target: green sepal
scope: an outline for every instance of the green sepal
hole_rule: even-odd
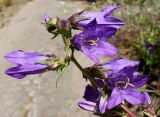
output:
[[[44,60],[37,63],[44,65],[47,65],[51,64],[57,60],[51,59],[46,59],[48,60]]]
[[[57,65],[56,71],[61,72],[65,70],[68,66],[70,62],[63,59],[60,59],[58,62],[58,67]]]
[[[107,69],[99,68],[95,68],[87,67],[89,68],[85,68],[83,69],[90,73],[91,76],[93,77],[97,77],[102,79],[106,79],[106,75],[104,74],[104,70],[106,73]]]
[[[64,66],[59,67],[57,70],[59,73],[59,74],[56,81],[56,89],[58,87],[58,83],[60,79],[60,77],[61,79],[64,73],[68,67],[70,62],[68,61],[67,61]]]

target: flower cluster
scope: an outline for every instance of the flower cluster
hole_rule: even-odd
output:
[[[147,92],[141,92],[137,90],[142,87],[146,84],[147,80],[147,76],[143,75],[144,74],[138,72],[138,68],[139,62],[122,58],[115,58],[111,61],[104,64],[101,64],[100,56],[112,56],[117,55],[118,49],[110,43],[108,42],[115,34],[124,24],[121,20],[118,19],[113,16],[113,11],[117,9],[117,6],[110,6],[105,8],[98,12],[89,12],[83,11],[75,14],[65,20],[61,20],[60,18],[52,18],[46,14],[43,19],[48,32],[53,34],[54,38],[59,35],[61,35],[65,46],[64,49],[66,53],[65,57],[58,57],[55,55],[46,55],[40,54],[36,52],[25,52],[20,50],[14,51],[5,56],[6,60],[17,65],[16,67],[9,68],[5,73],[15,78],[22,79],[27,75],[36,74],[50,70],[52,70],[60,72],[64,71],[67,66],[72,62],[82,71],[83,77],[90,81],[90,84],[87,85],[85,90],[84,95],[82,100],[78,102],[79,106],[84,109],[102,115],[115,108],[119,107],[119,105],[126,105],[129,103],[133,105],[147,104],[151,104],[150,98]],[[95,63],[92,67],[82,68],[80,64],[76,60],[74,57],[74,50],[82,51],[85,55]],[[73,29],[77,29],[82,31],[80,33],[73,36],[72,31]]]
[[[150,104],[151,102],[148,93],[144,92],[139,92],[137,89],[143,86],[144,86],[147,81],[147,76],[141,74],[137,72],[138,61],[131,61],[127,59],[121,58],[114,60],[107,63],[103,65],[103,67],[112,69],[104,73],[107,75],[109,75],[111,76],[103,80],[100,81],[104,83],[100,83],[102,84],[106,84],[112,92],[110,95],[111,96],[107,95],[107,97],[105,97],[102,95],[101,94],[102,89],[100,90],[95,91],[90,85],[87,86],[84,94],[84,98],[85,100],[79,102],[79,106],[84,109],[94,112],[98,111],[101,113],[103,113],[110,109],[111,109],[122,103],[126,103],[124,102],[125,100],[127,101],[131,104],[135,105],[144,104]],[[103,87],[106,87],[104,85],[100,87],[105,89],[104,90],[104,91],[107,90]],[[88,98],[88,96],[92,97],[93,98]],[[99,101],[102,100],[104,101]],[[107,83],[106,81],[107,79]]]

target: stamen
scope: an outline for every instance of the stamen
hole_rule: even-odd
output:
[[[119,89],[126,89],[128,86],[135,87],[134,85],[129,82],[129,78],[127,78],[127,81],[119,81],[115,83],[116,87]]]
[[[119,81],[115,83],[116,87],[119,89],[123,88],[119,85],[126,83],[125,82],[125,81]]]
[[[89,42],[91,46],[92,45],[99,46],[97,45],[97,41],[99,41],[99,38],[95,39],[97,40],[84,40],[84,42]]]
[[[136,87],[134,85],[129,82],[129,78],[127,76],[127,81],[125,86],[122,88],[126,89],[128,87],[126,86]]]

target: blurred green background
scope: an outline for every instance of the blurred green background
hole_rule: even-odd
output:
[[[121,20],[125,22],[125,26],[121,29],[118,32],[116,36],[119,40],[119,42],[114,42],[118,47],[119,48],[120,56],[125,56],[131,59],[141,60],[140,61],[140,65],[139,70],[150,76],[150,77],[149,81],[153,81],[154,82],[150,82],[153,87],[159,89],[160,87],[160,0],[97,0],[96,3],[96,9],[99,9],[104,7],[108,5],[119,5],[120,9],[115,12],[116,17],[120,18]]]

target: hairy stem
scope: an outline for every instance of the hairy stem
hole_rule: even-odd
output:
[[[129,110],[124,104],[119,105],[121,106],[121,107],[124,111],[125,112],[127,113],[129,117],[137,117],[134,113]]]
[[[74,57],[73,55],[71,58],[71,60],[79,69],[83,74],[91,83],[95,89],[98,87],[98,86],[95,79],[90,76],[82,67],[77,61]]]

